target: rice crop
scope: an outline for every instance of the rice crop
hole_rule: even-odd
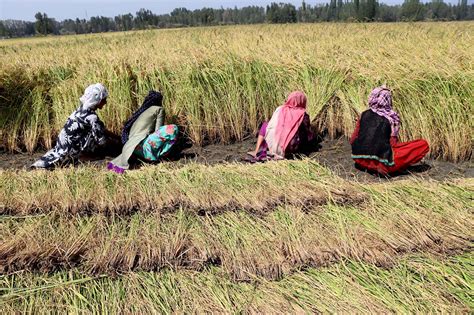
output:
[[[167,270],[160,273],[142,272],[113,277],[103,275],[95,276],[86,276],[75,270],[53,274],[30,274],[22,272],[0,277],[0,306],[5,313],[57,312],[80,313],[211,313],[241,312],[246,313],[278,313],[284,310],[291,313],[316,312],[379,313],[470,313],[473,307],[472,287],[474,272],[472,264],[473,254],[469,253],[446,258],[427,255],[410,255],[388,269],[351,260],[332,266],[319,269],[310,268],[299,271],[277,282],[257,277],[251,282],[235,282],[223,275],[218,268],[212,267],[203,272],[184,270],[177,271]]]
[[[229,163],[213,165],[166,162],[117,175],[101,166],[68,167],[51,171],[0,170],[0,313],[321,313],[473,313],[474,181],[472,177],[436,180],[425,175],[363,181],[343,178],[312,159],[306,158],[258,164]],[[110,91],[109,105],[99,114],[111,131],[119,132],[125,119],[138,107],[150,88],[164,92],[167,121],[181,124],[195,145],[240,141],[255,132],[261,120],[267,119],[289,92],[298,88],[307,94],[313,127],[320,135],[332,138],[350,136],[358,114],[366,108],[367,95],[374,86],[387,83],[394,91],[394,105],[402,117],[402,140],[424,137],[431,143],[430,157],[453,161],[472,160],[474,85],[474,22],[447,23],[259,25],[149,31],[9,40],[0,41],[0,147],[10,151],[32,151],[49,147],[88,83],[103,82]]]
[[[164,93],[167,120],[184,126],[189,137],[197,144],[238,141],[255,131],[262,120],[267,119],[290,91],[300,89],[308,95],[310,113],[319,132],[333,137],[350,135],[358,114],[365,109],[368,92],[377,85],[386,84],[394,90],[394,107],[400,112],[403,122],[402,140],[423,137],[431,143],[431,157],[455,161],[467,160],[472,157],[473,131],[472,119],[474,99],[474,23],[470,22],[450,23],[364,24],[317,24],[241,26],[131,32],[1,41],[0,80],[0,137],[3,147],[11,151],[22,150],[33,151],[39,146],[49,147],[69,114],[76,106],[83,89],[91,82],[103,82],[110,91],[109,106],[100,114],[111,131],[119,132],[123,122],[140,104],[149,89],[158,89]]]
[[[98,167],[68,168],[51,172],[0,171],[0,309],[5,312],[40,312],[48,307],[56,311],[85,312],[100,309],[111,312],[144,312],[167,311],[273,312],[278,307],[290,311],[424,311],[430,308],[441,312],[451,309],[466,313],[472,306],[472,265],[468,263],[472,253],[474,218],[472,207],[474,184],[472,178],[438,181],[416,177],[391,182],[365,183],[343,180],[314,161],[305,159],[297,161],[281,161],[259,165],[225,164],[212,166],[195,164],[180,166],[170,163],[146,167],[120,176]]]
[[[82,168],[69,168],[52,172],[0,171],[0,214],[9,215],[26,215],[40,213],[58,212],[62,214],[101,213],[122,215],[137,212],[170,212],[182,206],[201,214],[216,213],[232,210],[245,210],[252,213],[263,213],[283,204],[310,206],[330,203],[343,204],[358,204],[365,200],[365,193],[355,189],[315,162],[308,159],[298,163],[286,162],[263,165],[223,164],[212,167],[198,164],[191,164],[181,167],[171,163],[145,167],[138,171],[129,172],[122,176],[98,167]]]
[[[474,219],[472,211],[473,183],[471,179],[442,182],[411,179],[391,183],[367,184],[343,181],[316,163],[303,160],[249,166],[236,164],[212,166],[200,165],[150,167],[121,176],[103,170],[91,168],[29,173],[20,170],[15,176],[10,172],[0,172],[3,214],[0,232],[3,242],[0,246],[0,270],[7,273],[24,270],[50,272],[76,267],[90,274],[156,271],[168,268],[201,270],[207,266],[216,264],[234,280],[250,280],[256,276],[274,280],[306,266],[322,267],[350,258],[382,266],[390,266],[406,253],[416,252],[447,253],[470,250],[474,236]]]

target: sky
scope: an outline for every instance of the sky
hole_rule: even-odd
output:
[[[15,19],[29,21],[34,21],[34,15],[38,12],[43,12],[59,21],[69,18],[89,18],[92,16],[102,16],[113,17],[119,14],[131,13],[134,14],[141,8],[149,9],[156,14],[162,14],[171,12],[174,8],[183,7],[190,9],[197,9],[205,7],[218,8],[222,7],[226,8],[235,6],[240,7],[252,5],[264,6],[272,2],[279,2],[292,3],[297,7],[301,5],[302,0],[203,0],[199,1],[185,0],[124,0],[120,1],[108,0],[4,0],[0,0],[0,20]],[[306,0],[306,3],[311,5],[328,2],[330,0]],[[401,3],[404,0],[380,0],[380,2],[391,4]],[[457,3],[457,0],[445,0],[446,2]],[[469,0],[468,3],[472,3],[473,0]]]

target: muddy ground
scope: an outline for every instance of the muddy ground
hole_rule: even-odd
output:
[[[341,177],[365,182],[368,181],[384,181],[385,179],[355,169],[353,161],[350,157],[351,151],[350,145],[346,139],[341,139],[337,140],[326,140],[321,143],[319,150],[310,154],[309,157],[326,166]],[[246,152],[252,149],[255,144],[255,139],[248,139],[244,141],[229,145],[210,145],[202,147],[191,147],[182,151],[173,162],[178,163],[183,163],[194,162],[206,164],[211,164],[231,162],[245,162]],[[474,178],[474,162],[453,163],[426,159],[424,164],[415,166],[406,173],[396,177],[398,180],[412,176],[431,178],[441,180],[452,178]],[[4,152],[0,152],[0,169],[21,169],[26,168],[34,162],[40,156],[45,152],[37,152],[33,154],[12,154]],[[105,168],[107,162],[113,158],[109,158],[92,161],[81,161],[77,167],[90,166],[100,166]],[[141,167],[138,163],[136,168]]]

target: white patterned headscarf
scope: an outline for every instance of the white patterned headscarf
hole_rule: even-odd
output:
[[[96,83],[91,85],[86,88],[84,94],[80,97],[80,101],[84,109],[88,109],[95,110],[95,107],[104,99],[108,97],[108,92],[104,85],[100,83]]]

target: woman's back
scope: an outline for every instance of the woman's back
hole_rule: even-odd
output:
[[[138,135],[146,134],[147,135],[155,131],[155,130],[161,126],[157,126],[157,120],[161,121],[160,116],[162,116],[162,110],[163,110],[161,106],[151,106],[141,114],[133,124],[130,130],[130,137]]]
[[[375,159],[391,164],[393,161],[393,156],[390,143],[391,129],[390,122],[386,118],[375,113],[369,109],[362,113],[359,124],[360,124],[358,136],[352,144],[352,158],[363,158],[372,157]]]

